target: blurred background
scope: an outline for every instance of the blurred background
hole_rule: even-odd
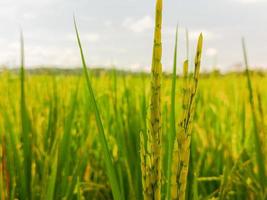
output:
[[[148,71],[150,67],[152,50],[154,14],[154,0],[100,0],[96,1],[92,0],[0,0],[0,65],[4,67],[13,68],[18,66],[19,60],[19,29],[22,28],[25,36],[26,66],[30,68],[43,66],[48,67],[59,67],[66,68],[79,67],[81,63],[75,37],[72,17],[75,12],[88,64],[92,67],[101,67],[110,68],[114,66],[119,69],[135,71]],[[179,65],[185,58],[185,28],[189,30],[190,48],[190,58],[193,58],[196,41],[199,33],[203,32],[205,38],[202,71],[209,71],[217,69],[223,72],[243,69],[242,62],[241,38],[243,35],[246,39],[251,68],[267,69],[267,13],[267,0],[189,0],[185,1],[179,0],[165,0],[164,5],[163,32],[163,63],[165,71],[170,71],[172,66],[175,26],[179,23]]]

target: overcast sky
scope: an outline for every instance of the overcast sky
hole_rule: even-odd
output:
[[[28,67],[44,65],[48,66],[80,66],[80,57],[75,38],[72,15],[75,13],[88,65],[109,67],[115,65],[123,69],[140,70],[146,70],[150,68],[152,50],[155,0],[24,0],[0,0],[0,64],[12,66],[18,65],[19,57],[19,28],[22,27],[25,39],[25,60]],[[245,36],[248,49],[249,61],[252,66],[267,67],[267,0],[164,0],[163,30],[163,66],[165,70],[170,70],[172,65],[175,27],[178,21],[180,26],[179,43],[179,64],[185,57],[185,27],[190,31],[190,57],[193,57],[196,40],[199,33],[203,31],[204,39],[203,70],[210,70],[215,63],[222,70],[233,69],[234,65],[242,62],[241,36]]]

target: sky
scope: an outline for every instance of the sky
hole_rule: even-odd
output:
[[[0,0],[0,65],[15,67],[19,65],[19,41],[20,27],[23,31],[25,43],[25,61],[27,67],[47,66],[52,67],[81,67],[81,62],[73,25],[73,14],[75,14],[88,66],[104,66],[108,68],[115,66],[121,69],[146,71],[150,69],[152,57],[153,35],[155,0],[31,0]],[[241,70],[243,61],[241,39],[245,38],[248,50],[249,62],[252,67],[267,69],[267,0],[164,0],[163,7],[163,67],[164,71],[170,71],[172,67],[175,35],[175,27],[179,23],[179,38],[178,63],[181,64],[186,57],[185,37],[185,30],[188,29],[190,42],[190,59],[193,60],[198,35],[202,32],[204,36],[202,71],[212,70],[215,66],[222,71],[235,70]]]

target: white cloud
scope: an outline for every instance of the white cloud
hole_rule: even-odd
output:
[[[89,42],[96,42],[100,39],[100,35],[96,33],[87,33],[89,34],[84,35],[84,39],[88,41]]]
[[[217,55],[218,52],[217,49],[213,48],[208,48],[206,51],[206,56],[210,56],[211,57]]]
[[[4,38],[0,38],[0,44],[4,44],[6,41]]]
[[[123,21],[122,25],[128,29],[134,32],[139,33],[143,32],[152,28],[153,28],[153,21],[151,17],[150,16],[146,16],[144,17],[136,20],[132,18],[128,18]]]
[[[205,40],[212,40],[221,38],[221,36],[210,31],[206,30],[197,30],[193,31],[189,31],[189,38],[193,40],[195,40],[199,37],[200,33],[202,33]]]
[[[23,16],[24,19],[28,20],[32,20],[36,18],[36,15],[32,13],[24,13]]]
[[[200,34],[202,33],[205,40],[210,40],[219,39],[222,37],[216,33],[213,32],[205,29],[196,29],[191,30],[184,27],[178,27],[178,33],[185,34],[187,30],[188,31],[189,37],[189,39],[193,40],[197,40]],[[171,36],[175,36],[176,31],[176,27],[163,27],[163,29],[162,31],[164,36],[168,37]]]
[[[80,33],[80,36],[82,41],[86,41],[89,42],[94,43],[98,41],[99,41],[100,37],[100,35],[96,33]],[[76,41],[76,36],[73,32],[72,34],[68,34],[65,38],[66,40],[71,41]]]
[[[175,27],[171,27],[167,26],[169,27],[163,27],[162,31],[163,35],[168,36],[174,36],[176,32],[176,28]],[[178,28],[180,29],[177,31],[182,32],[182,28]]]
[[[133,71],[137,71],[141,69],[141,65],[139,63],[135,63],[130,65],[130,69]]]
[[[114,23],[110,20],[108,20],[104,22],[104,25],[107,27],[111,27],[113,24]]]

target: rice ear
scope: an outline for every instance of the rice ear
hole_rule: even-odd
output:
[[[145,185],[143,185],[144,199],[153,199],[160,200],[161,198],[161,163],[162,151],[161,147],[162,127],[161,104],[161,86],[162,66],[161,62],[162,52],[161,36],[162,16],[162,0],[157,0],[156,5],[155,27],[154,34],[154,42],[153,51],[151,73],[152,71],[151,84],[151,88],[150,111],[150,117],[148,121],[147,142],[147,152],[145,157],[146,159],[146,167],[145,174],[142,174],[143,178],[145,175]]]
[[[179,164],[178,165],[177,173],[178,197],[179,200],[185,200],[186,196],[186,192],[188,172],[189,166],[191,139],[192,126],[191,124],[193,117],[194,113],[195,101],[194,101],[199,79],[202,50],[203,38],[202,34],[200,34],[198,41],[196,54],[195,59],[195,67],[193,79],[193,83],[188,81],[188,61],[184,61],[184,81],[182,106],[183,106],[183,116],[181,121],[179,124],[179,128],[177,133],[178,155],[177,154]]]

